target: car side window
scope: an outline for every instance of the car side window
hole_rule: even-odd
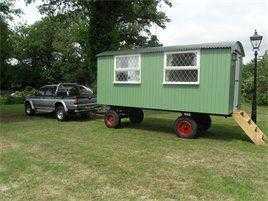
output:
[[[55,94],[56,88],[57,87],[47,87],[45,91],[45,96],[53,96]]]
[[[62,97],[63,97],[67,96],[67,92],[65,88],[61,86],[58,88],[57,95],[57,96]]]
[[[39,95],[37,96],[44,96],[45,94],[46,88],[43,87],[39,89],[37,94]]]

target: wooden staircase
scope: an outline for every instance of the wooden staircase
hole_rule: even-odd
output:
[[[265,136],[264,134],[252,120],[248,114],[245,111],[241,110],[237,110],[233,112],[233,116],[235,120],[238,124],[244,131],[249,138],[256,144],[259,145],[264,144]]]

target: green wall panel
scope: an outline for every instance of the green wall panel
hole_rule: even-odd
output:
[[[201,49],[200,66],[200,81],[199,85],[169,85],[163,84],[163,53],[147,53],[141,55],[141,84],[113,84],[114,71],[113,73],[114,65],[113,56],[98,57],[98,85],[97,98],[99,104],[122,106],[136,107],[152,109],[171,110],[178,111],[197,112],[219,114],[230,114],[230,96],[232,95],[230,91],[231,73],[231,50],[227,48],[223,49]]]

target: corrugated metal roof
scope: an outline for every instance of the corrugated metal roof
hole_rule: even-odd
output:
[[[232,41],[228,42],[223,42],[209,43],[193,44],[189,45],[169,46],[163,47],[165,46],[156,47],[144,48],[140,48],[129,50],[108,51],[98,54],[97,57],[104,56],[116,55],[133,54],[147,53],[160,52],[182,51],[201,49],[204,49],[231,48],[232,51],[240,53],[243,56],[245,56],[243,47],[240,41]]]

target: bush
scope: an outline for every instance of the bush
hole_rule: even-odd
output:
[[[264,55],[263,59],[261,59],[258,63],[258,69],[257,90],[257,104],[260,105],[268,105],[268,81],[267,83],[268,77],[268,55]],[[244,66],[242,70],[241,95],[247,103],[252,101],[253,77],[253,66],[254,66],[253,62],[250,62],[250,63]]]
[[[5,105],[16,104],[20,104],[24,102],[24,97],[13,97],[9,95],[8,96],[6,95],[4,96],[0,96],[0,105]]]
[[[24,101],[25,97],[30,96],[35,94],[36,90],[34,88],[30,87],[26,87],[24,90],[20,91],[15,91],[15,92],[11,94],[5,95],[0,96],[0,105],[19,104],[22,104]]]

